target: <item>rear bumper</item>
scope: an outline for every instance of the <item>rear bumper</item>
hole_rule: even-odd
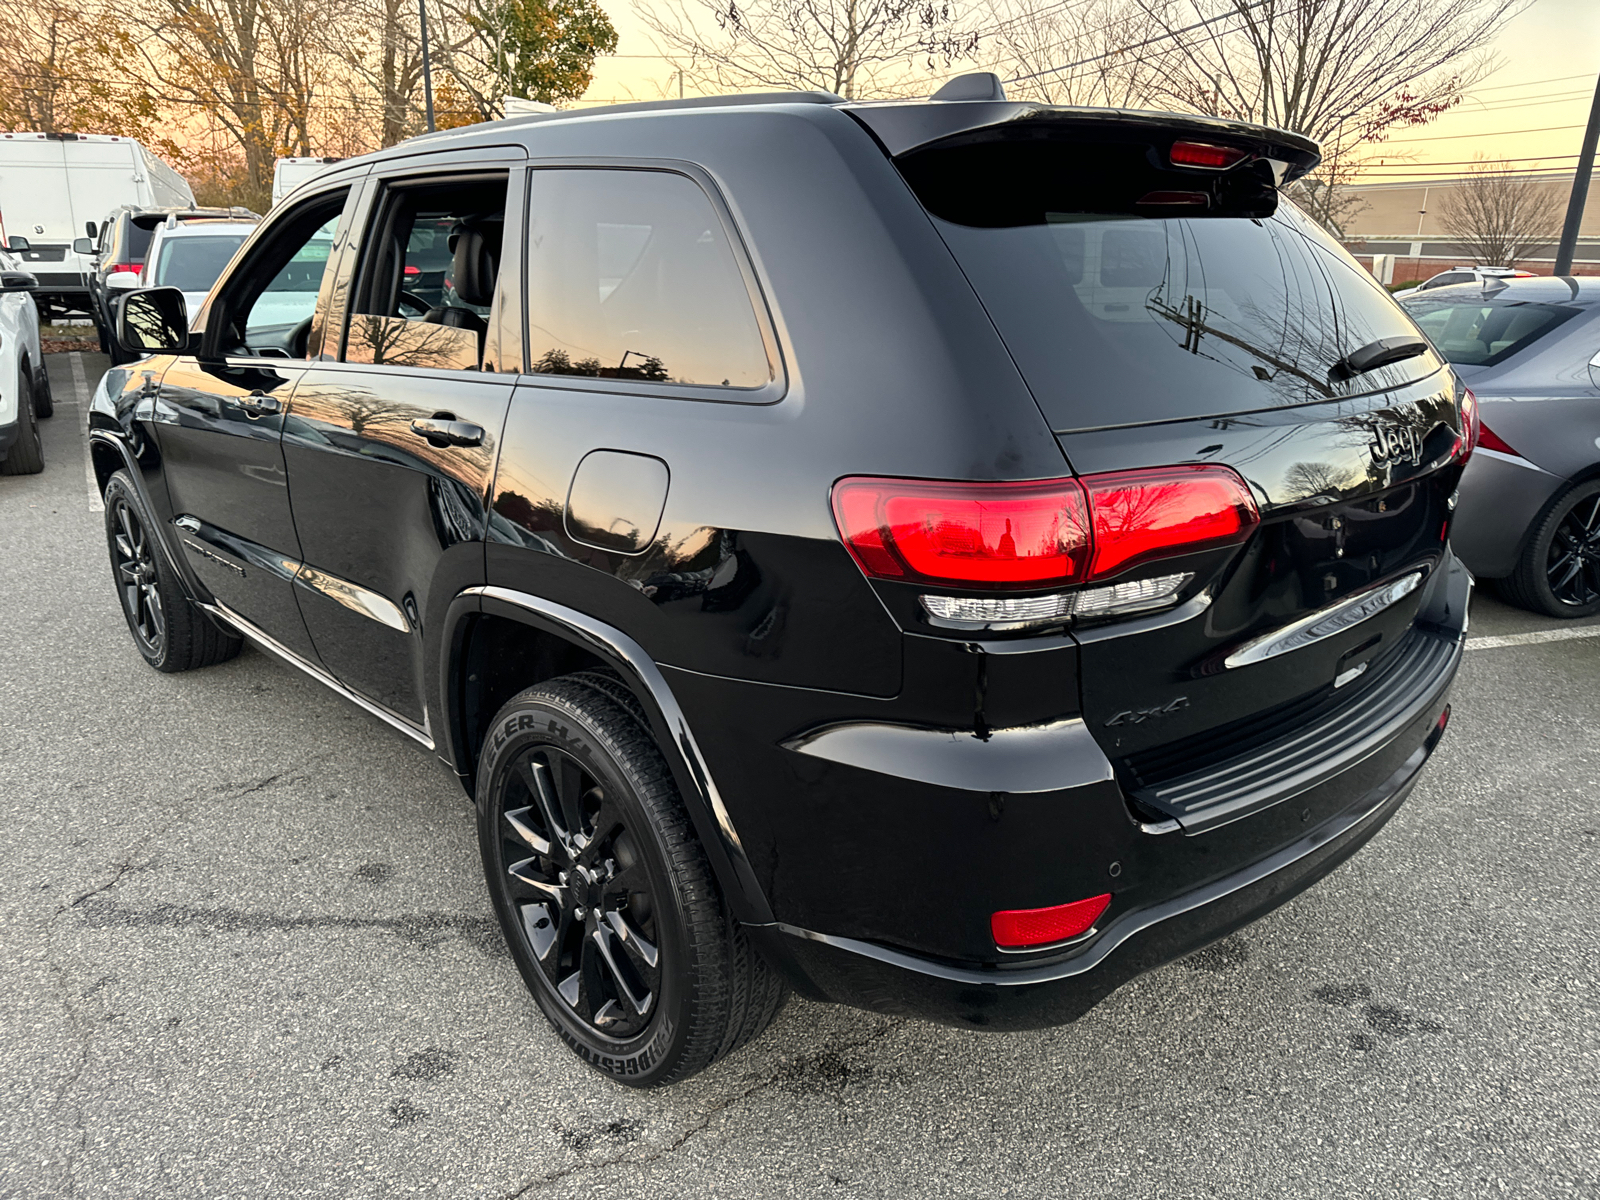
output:
[[[926,959],[865,942],[833,937],[780,924],[760,930],[757,938],[770,958],[815,997],[885,1013],[992,1031],[1014,1031],[1064,1024],[1075,1020],[1124,983],[1222,937],[1270,912],[1330,873],[1369,840],[1398,809],[1415,784],[1442,731],[1438,730],[1417,747],[1391,775],[1344,811],[1263,861],[1151,908],[1127,913],[1099,930],[1091,944],[1076,956],[1054,963],[1011,968],[970,966]]]
[[[1451,547],[1476,577],[1496,579],[1511,575],[1529,528],[1554,493],[1566,482],[1523,459],[1479,448],[1471,457],[1460,480],[1458,504],[1451,527]]]

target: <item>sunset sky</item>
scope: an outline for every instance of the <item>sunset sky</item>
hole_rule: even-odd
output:
[[[1502,65],[1458,108],[1425,127],[1400,131],[1386,146],[1401,158],[1377,156],[1366,179],[1402,179],[1454,173],[1479,155],[1517,159],[1517,167],[1570,168],[1577,155],[1600,67],[1600,0],[1539,0],[1507,25],[1491,50]],[[602,0],[620,35],[619,54],[597,61],[594,82],[580,104],[652,99],[677,90],[670,65],[654,53],[654,45],[627,0]]]

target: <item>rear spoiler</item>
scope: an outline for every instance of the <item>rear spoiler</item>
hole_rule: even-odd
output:
[[[872,132],[892,157],[899,158],[914,150],[995,140],[1026,139],[1049,135],[1053,131],[1083,133],[1100,140],[1124,131],[1157,142],[1169,143],[1191,137],[1244,150],[1269,164],[1279,187],[1304,175],[1321,163],[1320,145],[1296,133],[1216,117],[1143,110],[1060,106],[998,100],[856,102],[839,106]]]

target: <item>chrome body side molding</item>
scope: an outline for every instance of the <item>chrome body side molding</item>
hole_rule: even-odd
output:
[[[350,610],[403,633],[410,633],[410,626],[401,609],[381,594],[301,563],[295,578],[296,583],[326,596]]]
[[[345,686],[320,666],[310,662],[284,646],[251,622],[220,603],[200,603],[202,609],[264,650],[308,675],[328,688],[431,750],[436,749],[429,725],[419,726]]]
[[[1232,669],[1267,660],[1344,631],[1376,615],[1417,589],[1423,578],[1423,571],[1413,571],[1397,580],[1368,589],[1245,643],[1224,659],[1225,668]]]

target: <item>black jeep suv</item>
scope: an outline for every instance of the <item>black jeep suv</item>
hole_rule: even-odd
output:
[[[590,1066],[638,1087],[683,1079],[762,1030],[791,986],[807,996],[987,1030],[1070,1022],[1122,982],[1262,915],[1337,866],[1394,814],[1443,733],[1471,582],[1446,545],[1455,490],[1474,436],[1471,402],[1404,312],[1279,190],[1317,163],[1317,147],[1292,134],[1208,118],[973,100],[867,104],[802,92],[527,116],[428,136],[329,168],[256,231],[188,329],[181,296],[160,288],[129,294],[117,336],[145,360],[107,375],[93,404],[92,443],[116,582],[138,650],[160,671],[220,662],[247,638],[438,753],[475,798],[487,884],[515,960],[551,1024]],[[411,285],[432,271],[442,235],[449,267],[423,297]]]

